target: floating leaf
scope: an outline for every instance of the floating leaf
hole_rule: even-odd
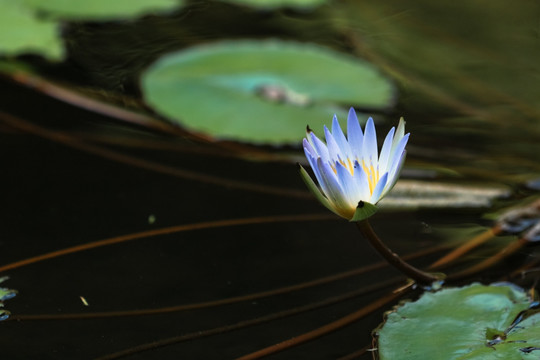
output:
[[[279,144],[299,141],[304,135],[306,124],[318,128],[330,122],[334,112],[345,120],[347,108],[351,105],[367,108],[385,108],[391,105],[393,98],[393,85],[369,63],[319,46],[273,40],[264,42],[248,41],[230,41],[200,46],[164,56],[147,70],[142,79],[142,87],[146,101],[158,111],[192,131],[206,134],[222,139],[231,139],[259,143],[270,143]]]
[[[65,19],[106,20],[134,17],[149,13],[166,11],[175,9],[182,5],[181,0],[94,0],[90,1],[84,0],[23,0],[29,7],[53,17]]]
[[[452,288],[433,293],[426,293],[414,302],[405,303],[389,314],[382,328],[374,332],[378,337],[378,349],[380,360],[397,359],[405,360],[414,359],[474,360],[497,359],[514,360],[530,358],[537,358],[540,351],[540,314],[535,311],[536,303],[532,303],[527,294],[521,289],[510,284],[490,285],[473,284],[462,288]]]
[[[14,56],[22,54],[38,54],[50,60],[62,60],[65,52],[58,19],[66,20],[90,20],[94,21],[122,19],[139,16],[144,14],[176,9],[181,6],[183,0],[95,0],[91,1],[71,0],[0,0],[0,5],[2,9],[0,13],[0,56]]]
[[[310,8],[318,6],[323,4],[327,2],[327,0],[223,0],[221,1],[242,5],[244,5],[261,9],[271,9],[283,7],[302,8]]]
[[[63,56],[64,52],[59,33],[60,33],[59,24],[53,21],[36,17],[32,10],[24,6],[20,1],[12,0],[0,0],[0,6],[2,10],[0,13],[0,55],[14,56],[23,53],[30,53],[39,54],[51,60],[60,60]]]

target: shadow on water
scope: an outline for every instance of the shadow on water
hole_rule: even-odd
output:
[[[5,304],[13,315],[2,324],[4,344],[0,354],[7,359],[110,359],[122,356],[131,359],[232,359],[260,351],[289,339],[311,340],[268,356],[273,359],[369,358],[370,331],[381,322],[382,314],[405,293],[391,294],[405,283],[396,271],[387,267],[360,236],[354,226],[327,213],[308,193],[293,164],[302,157],[298,148],[274,149],[205,141],[165,130],[123,123],[122,118],[114,118],[57,100],[3,77],[4,102],[0,120],[4,188],[0,245],[3,253],[0,270],[11,279],[1,285],[18,289],[18,296]],[[488,215],[536,195],[525,183],[540,177],[537,87],[538,17],[540,7],[523,2],[508,10],[501,2],[440,8],[430,2],[410,4],[400,2],[372,5],[345,2],[306,13],[292,11],[260,12],[218,3],[197,2],[171,17],[148,17],[133,23],[70,24],[65,28],[71,55],[67,62],[54,67],[41,65],[41,73],[81,88],[81,92],[145,112],[138,98],[137,76],[148,63],[166,51],[220,38],[273,37],[316,42],[371,59],[397,81],[401,91],[396,108],[375,118],[385,126],[404,114],[412,136],[404,176],[427,187],[442,183],[465,188],[502,189],[509,195],[479,207],[445,206],[415,206],[382,211],[373,218],[373,226],[397,253],[410,256],[411,262],[424,269],[465,240],[487,233],[496,224]],[[526,245],[489,267],[467,274],[459,282],[499,280],[539,256],[534,246]],[[513,243],[515,236],[492,236],[445,272],[456,274],[484,261]],[[524,286],[533,286],[536,274],[509,278]],[[519,22],[514,38],[499,32]],[[510,11],[501,26],[498,15],[503,9]],[[509,51],[523,55],[513,63]],[[406,187],[399,196],[411,199]]]

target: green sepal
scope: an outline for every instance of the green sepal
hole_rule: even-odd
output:
[[[351,222],[355,222],[367,219],[373,215],[377,212],[378,208],[376,205],[364,201],[360,201],[353,216],[349,221]]]
[[[303,180],[309,189],[321,204],[322,204],[327,208],[333,212],[337,214],[330,202],[322,193],[318,187],[304,168],[299,164],[298,165],[300,173],[300,174]]]

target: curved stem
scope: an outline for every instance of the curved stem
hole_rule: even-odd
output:
[[[418,269],[409,264],[402,259],[383,243],[381,239],[376,234],[367,219],[356,222],[357,226],[362,234],[370,243],[383,257],[386,260],[393,266],[418,283],[425,285],[429,285],[444,278],[443,274],[431,274]]]

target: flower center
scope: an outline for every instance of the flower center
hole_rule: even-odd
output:
[[[349,172],[354,177],[354,164],[357,160],[362,167],[367,177],[369,186],[370,194],[372,194],[375,188],[375,187],[379,180],[379,173],[378,169],[375,169],[372,162],[367,167],[365,160],[360,161],[357,159],[352,162],[350,158],[346,158],[346,161],[340,158],[338,160]],[[337,170],[334,164],[331,165],[333,172],[337,174]]]
[[[368,181],[370,192],[372,195],[375,188],[375,187],[379,180],[379,171],[373,167],[373,163],[370,163],[370,167],[366,166],[366,164],[364,160],[362,160],[361,164],[365,173],[366,173]]]

